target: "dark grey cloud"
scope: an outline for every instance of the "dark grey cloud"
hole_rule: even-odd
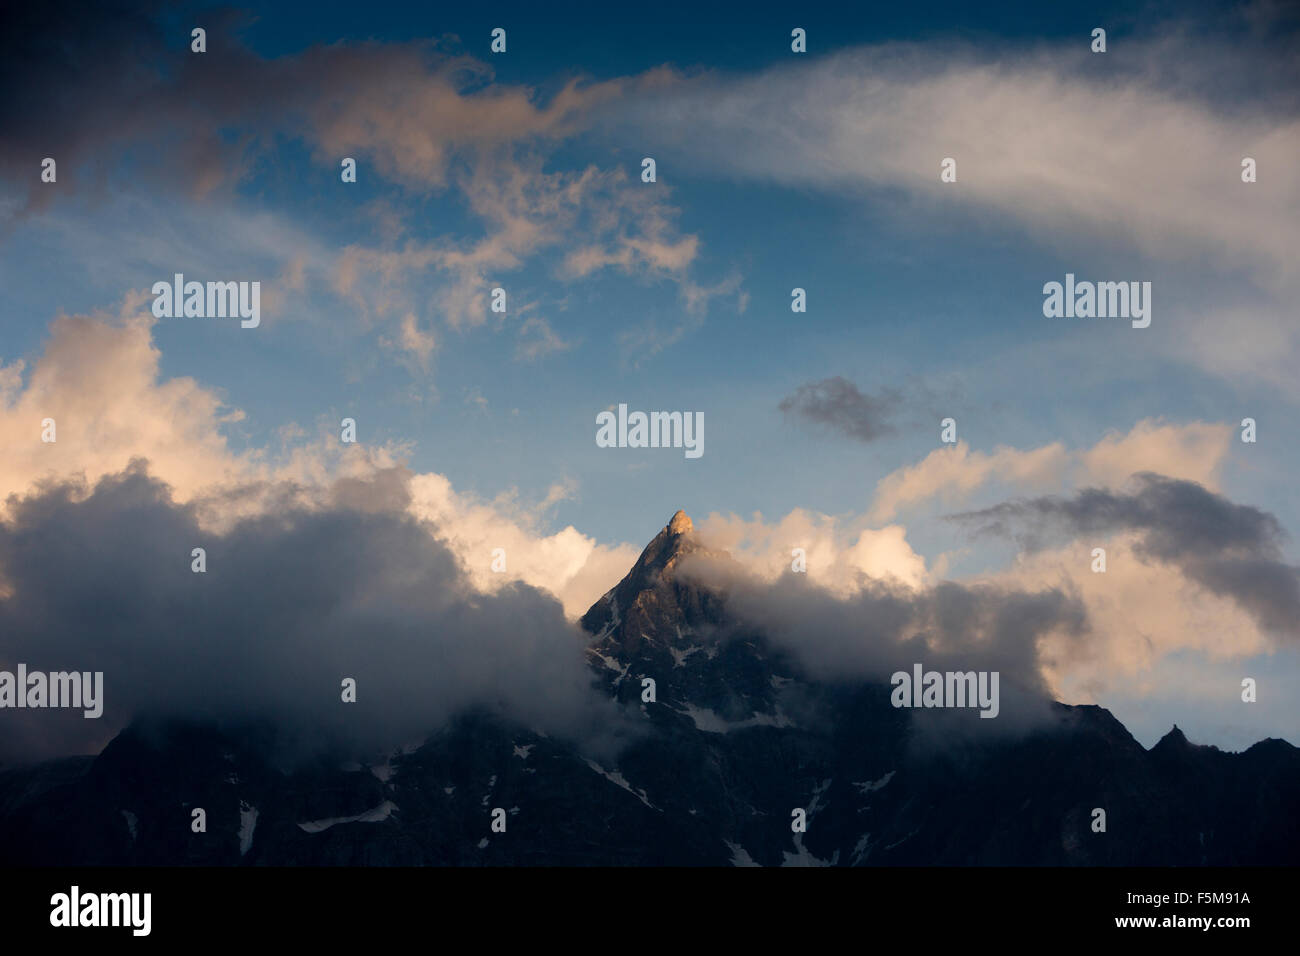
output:
[[[222,175],[223,163],[237,168],[237,149],[218,135],[222,114],[205,107],[203,100],[215,103],[213,96],[187,101],[201,83],[189,77],[201,70],[200,57],[187,61],[189,25],[179,24],[165,32],[161,19],[165,4],[150,0],[61,0],[48,4],[6,4],[0,16],[0,172],[26,192],[30,209],[42,207],[74,185],[102,186],[112,167],[99,155],[106,144],[150,140],[168,150],[174,165],[161,164],[158,150],[146,151],[133,159],[153,179],[168,167],[179,171],[166,177],[190,185]],[[214,13],[201,19],[211,41],[218,43],[231,15]],[[39,184],[40,161],[48,155],[58,162],[58,188]],[[178,92],[181,85],[190,87],[188,95]]]
[[[1254,507],[1238,504],[1193,482],[1144,473],[1134,476],[1135,488],[1127,493],[1095,488],[1082,490],[1070,498],[1050,496],[1006,502],[990,508],[950,516],[982,533],[1017,538],[1025,549],[1038,549],[1054,538],[1102,535],[1131,531],[1142,534],[1136,549],[1140,557],[1172,565],[1213,593],[1233,599],[1267,630],[1300,637],[1300,569],[1284,561],[1282,546],[1286,534],[1274,515]]]
[[[942,582],[927,588],[910,588],[863,576],[860,590],[850,595],[835,594],[819,586],[806,574],[788,572],[774,583],[750,575],[734,561],[695,555],[684,560],[680,571],[686,578],[726,593],[728,609],[745,625],[759,631],[795,658],[814,679],[834,683],[874,682],[886,685],[894,671],[910,671],[917,662],[930,671],[997,671],[1000,675],[1001,712],[996,720],[939,721],[947,732],[959,726],[997,733],[1019,730],[1048,718],[1051,693],[1043,678],[1038,643],[1048,632],[1083,640],[1090,631],[1086,610],[1078,596],[1056,588],[1030,592],[997,586]]]
[[[799,386],[794,393],[781,401],[779,407],[782,412],[801,420],[826,427],[863,442],[870,442],[895,431],[890,419],[902,404],[902,394],[897,389],[883,388],[878,395],[863,394],[850,380],[837,376]]]
[[[367,41],[312,46],[290,56],[262,57],[239,38],[249,16],[229,8],[176,9],[155,0],[59,0],[46,4],[5,4],[0,12],[0,176],[27,197],[26,213],[85,186],[102,187],[120,173],[151,186],[205,195],[233,187],[288,138],[306,142],[335,182],[343,155],[369,161],[380,174],[410,187],[442,188],[453,155],[471,151],[479,157],[524,141],[568,134],[588,100],[612,95],[617,89],[568,86],[541,104],[527,86],[494,83],[490,66],[432,39],[387,43]],[[48,155],[58,162],[58,188],[39,183],[40,161]],[[206,29],[206,53],[190,52],[190,30],[198,25]]]
[[[353,480],[338,488],[332,505],[284,510],[239,522],[220,536],[200,530],[196,508],[174,504],[165,485],[150,477],[142,461],[89,489],[59,483],[10,501],[11,519],[0,524],[0,669],[104,671],[104,716],[96,721],[66,710],[0,710],[0,756],[9,760],[94,751],[132,719],[154,717],[271,725],[287,752],[333,748],[364,755],[420,740],[464,707],[485,707],[554,735],[575,737],[593,747],[610,746],[622,726],[613,705],[593,691],[583,653],[585,642],[552,596],[518,583],[489,596],[475,590],[436,530],[393,509],[403,499],[391,473],[368,488]],[[207,573],[192,573],[190,552],[195,546],[207,549]],[[341,680],[357,680],[357,703],[340,701]]]

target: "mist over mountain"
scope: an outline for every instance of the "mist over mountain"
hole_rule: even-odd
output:
[[[931,645],[910,638],[856,672],[829,673],[825,647],[808,656],[793,640],[763,633],[756,595],[734,589],[744,573],[699,541],[689,517],[679,511],[649,544],[629,572],[582,617],[585,693],[636,728],[598,754],[582,735],[553,733],[527,719],[538,711],[497,706],[482,698],[457,707],[411,704],[410,718],[430,721],[425,733],[371,761],[343,761],[332,751],[290,762],[276,759],[274,721],[138,720],[93,757],[65,758],[0,772],[0,851],[6,862],[59,864],[372,865],[678,864],[683,865],[1207,865],[1300,862],[1300,830],[1291,811],[1300,798],[1300,750],[1282,740],[1265,740],[1238,754],[1193,744],[1176,728],[1147,751],[1103,708],[1052,703],[1033,680],[1008,683],[1009,713],[1025,715],[1036,701],[1034,719],[982,720],[974,710],[896,708],[885,667]],[[963,631],[953,622],[920,663],[977,666],[975,650],[954,640]],[[898,634],[945,603],[920,611],[893,596]],[[956,601],[996,623],[984,597]],[[206,830],[192,829],[197,809],[204,810]],[[995,650],[989,661],[1016,660]]]
[[[284,760],[338,753],[354,759],[417,740],[467,706],[486,706],[528,725],[581,738],[593,747],[607,746],[619,732],[619,713],[591,689],[578,634],[553,595],[515,581],[487,595],[477,590],[436,526],[402,513],[409,486],[403,476],[382,472],[365,480],[340,479],[314,505],[292,501],[219,532],[200,523],[198,505],[173,502],[169,488],[139,462],[92,485],[55,482],[11,503],[10,520],[0,523],[0,570],[7,594],[0,602],[0,667],[104,673],[104,713],[99,719],[84,719],[80,710],[6,709],[0,759],[19,760],[98,752],[115,733],[136,719],[188,720],[224,727],[271,727],[269,742]],[[355,703],[340,703],[343,680],[355,680]],[[205,550],[205,571],[196,574],[190,552],[198,546]]]

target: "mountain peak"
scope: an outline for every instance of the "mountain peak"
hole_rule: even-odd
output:
[[[1191,750],[1192,746],[1181,729],[1175,724],[1170,731],[1163,736],[1152,749],[1153,752],[1167,753],[1174,752],[1181,752]]]
[[[692,520],[683,510],[678,510],[646,547],[623,580],[596,602],[581,620],[582,626],[591,633],[597,633],[618,623],[623,616],[637,609],[644,611],[650,605],[660,606],[660,610],[676,601],[663,594],[657,600],[649,596],[661,592],[671,592],[676,568],[683,556],[705,550],[696,539]]]
[[[695,540],[693,523],[683,510],[677,510],[667,525],[651,540],[644,550],[628,576],[639,585],[638,590],[654,586],[663,575],[683,554],[701,549],[699,543]]]

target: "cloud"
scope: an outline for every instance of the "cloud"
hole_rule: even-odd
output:
[[[945,554],[927,566],[920,554],[912,564],[902,525],[879,526],[905,509],[936,501],[949,507],[986,489],[1038,492],[1080,488],[1064,496],[1015,499],[955,517],[960,525],[1013,537],[1024,549],[1010,565],[959,578],[955,583],[1013,593],[1061,593],[1083,609],[1087,629],[1047,628],[1037,638],[1037,666],[1052,695],[1070,702],[1104,702],[1144,681],[1157,681],[1167,658],[1190,655],[1208,681],[1224,663],[1276,651],[1279,637],[1294,636],[1300,611],[1296,569],[1282,559],[1283,530],[1271,514],[1227,501],[1218,490],[1221,471],[1235,433],[1232,425],[1200,422],[1177,425],[1145,418],[1126,432],[1109,432],[1091,446],[1068,450],[1060,441],[1027,450],[1002,446],[989,453],[971,451],[965,443],[939,449],[882,479],[866,516],[821,520],[817,529],[787,518],[773,526],[734,518],[719,523],[718,541],[735,542],[748,569],[772,583],[789,568],[788,548],[810,539],[808,578],[841,599],[850,598],[882,577],[917,590],[932,587],[946,572]],[[893,527],[906,551],[888,548],[876,565],[854,567],[845,543],[861,528],[875,541]],[[1092,573],[1093,547],[1106,549],[1107,572]],[[1217,687],[1216,694],[1235,694],[1234,685]]]
[[[1000,446],[990,453],[972,451],[964,440],[953,446],[936,449],[918,463],[892,472],[878,482],[870,514],[874,521],[888,520],[903,508],[936,497],[949,502],[966,496],[995,478],[1017,484],[1051,485],[1059,481],[1067,459],[1066,450],[1059,442],[1028,451]]]
[[[539,316],[530,316],[524,320],[519,330],[515,354],[517,360],[531,362],[550,354],[569,350],[574,346],[573,342],[563,340],[552,328],[547,320]]]
[[[632,237],[624,235],[616,238],[611,246],[589,245],[574,250],[565,257],[564,272],[575,277],[586,277],[601,269],[613,267],[629,273],[641,269],[648,272],[676,273],[681,271],[694,262],[700,242],[696,236],[688,236],[673,240],[665,240],[662,236],[650,237]]]
[[[172,501],[193,507],[203,530],[221,534],[239,521],[290,509],[330,508],[348,487],[383,488],[400,479],[403,491],[390,499],[416,519],[435,523],[474,585],[492,591],[520,582],[555,594],[571,619],[579,616],[630,567],[638,552],[629,545],[604,545],[570,527],[551,534],[544,530],[550,508],[575,492],[572,483],[559,483],[534,507],[507,493],[488,503],[456,491],[442,474],[409,472],[403,464],[412,449],[399,444],[340,446],[333,425],[309,430],[292,423],[281,429],[277,445],[234,452],[225,431],[245,414],[226,403],[219,393],[189,378],[162,379],[152,316],[136,314],[139,296],[128,298],[119,314],[59,317],[51,324],[49,342],[30,365],[24,360],[0,363],[0,439],[9,451],[0,458],[0,499],[27,494],[43,482],[85,481],[92,485],[127,468],[135,458],[147,461],[150,475],[167,485]],[[508,548],[507,572],[490,572],[491,548]],[[57,442],[42,443],[42,420],[55,418]]]
[[[507,276],[523,267],[530,257],[552,254],[555,274],[563,280],[584,279],[608,267],[647,280],[673,281],[693,311],[708,301],[708,295],[690,278],[699,245],[698,236],[679,234],[673,224],[677,214],[666,202],[664,189],[651,192],[635,189],[622,169],[545,170],[539,155],[481,161],[469,172],[454,178],[466,197],[471,211],[485,223],[485,235],[471,239],[409,240],[399,247],[381,248],[353,244],[339,254],[334,289],[367,316],[416,307],[410,279],[434,271],[446,281],[433,295],[434,306],[452,328],[474,328],[490,321],[489,292],[497,286],[507,289],[507,314],[519,314]]]
[[[124,319],[104,314],[96,316],[63,316],[53,321],[43,354],[23,373],[13,364],[0,392],[0,439],[7,451],[0,459],[0,496],[23,491],[44,477],[85,474],[90,480],[122,470],[133,457],[144,456],[156,462],[184,497],[192,495],[200,486],[262,474],[256,455],[231,451],[220,426],[238,415],[215,392],[186,377],[159,381],[160,353],[152,341],[152,316],[127,315]],[[43,419],[54,419],[56,442],[42,442]]]
[[[820,381],[799,386],[794,393],[781,401],[779,407],[782,412],[808,422],[829,427],[859,441],[869,442],[895,431],[889,419],[902,402],[902,395],[898,390],[886,388],[877,396],[863,395],[852,382],[837,376]]]
[[[401,328],[400,346],[405,350],[414,354],[422,365],[426,366],[436,346],[435,337],[430,333],[421,331],[413,314],[408,312],[403,318]]]
[[[809,575],[788,572],[775,582],[750,573],[743,565],[698,554],[683,559],[680,573],[690,580],[725,591],[728,609],[746,627],[758,630],[791,655],[816,679],[836,684],[862,682],[888,683],[891,674],[920,662],[927,670],[998,671],[1002,707],[998,720],[962,722],[992,732],[1015,732],[1048,717],[1049,688],[1043,676],[1038,648],[1042,638],[1055,633],[1077,641],[1088,634],[1087,613],[1075,597],[1057,588],[1030,591],[986,583],[970,584],[942,581],[918,589],[860,575],[857,590],[835,594]]]
[[[12,504],[9,519],[0,524],[0,628],[4,669],[103,671],[105,716],[98,720],[52,710],[10,711],[5,720],[23,723],[0,743],[9,757],[92,751],[129,721],[145,716],[269,724],[285,748],[315,751],[337,747],[364,755],[418,740],[466,707],[487,707],[547,732],[594,740],[617,728],[618,713],[592,690],[581,637],[552,596],[518,582],[485,594],[473,587],[436,526],[424,525],[399,508],[405,480],[337,482],[330,507],[286,509],[241,520],[219,535],[201,528],[194,507],[178,504],[140,461],[92,486],[70,483],[50,484]],[[341,681],[349,676],[357,682],[356,704],[341,702]],[[191,548],[206,548],[206,573],[191,572]]]
[[[1300,117],[1292,49],[1296,32],[1226,29],[1206,40],[1203,21],[1162,23],[1119,41],[1102,57],[1077,40],[1032,46],[991,42],[884,43],[813,57],[796,57],[757,72],[675,75],[653,86],[630,87],[618,101],[596,107],[611,141],[634,131],[657,142],[664,161],[698,176],[816,190],[837,204],[858,200],[891,209],[900,229],[914,230],[959,214],[1019,230],[1034,243],[1080,259],[1125,252],[1150,279],[1161,262],[1190,263],[1205,279],[1158,284],[1154,295],[1183,330],[1169,345],[1170,353],[1229,382],[1260,377],[1293,395],[1300,342],[1290,320],[1300,288],[1293,257],[1300,244],[1300,169],[1292,160],[1300,140]],[[945,157],[957,161],[957,182],[941,185],[938,166]],[[1247,156],[1258,164],[1258,182],[1241,182],[1241,162]],[[1233,298],[1209,310],[1203,303],[1230,284]],[[1271,20],[1257,4],[1248,16]]]
[[[606,268],[677,283],[693,309],[702,298],[689,272],[699,249],[699,237],[678,232],[667,189],[637,190],[622,169],[546,170],[547,155],[582,130],[593,107],[656,77],[593,83],[574,79],[544,97],[528,86],[496,82],[490,65],[433,42],[331,44],[275,58],[261,57],[238,40],[239,19],[229,13],[206,16],[208,53],[195,54],[173,41],[162,4],[121,2],[104,7],[72,1],[56,4],[3,30],[0,45],[0,133],[0,171],[26,205],[7,195],[16,222],[55,196],[70,197],[92,182],[100,193],[146,181],[152,190],[235,200],[235,188],[292,139],[304,143],[332,181],[344,155],[357,159],[361,177],[380,179],[407,194],[436,195],[452,189],[483,227],[483,234],[398,243],[403,231],[396,207],[376,208],[385,244],[371,248],[360,242],[328,257],[298,242],[281,286],[264,289],[271,312],[288,291],[302,291],[307,250],[313,275],[332,275],[332,289],[356,307],[363,323],[392,323],[383,342],[425,372],[433,349],[429,333],[414,330],[430,303],[452,328],[475,327],[489,320],[488,292],[534,255],[556,247],[556,274],[580,279]],[[59,162],[58,189],[39,182],[37,161],[48,154]],[[164,243],[150,259],[171,275],[177,247]],[[439,287],[412,290],[410,278],[435,272]]]
[[[688,281],[681,284],[681,293],[686,310],[691,315],[701,315],[706,311],[709,303],[713,298],[736,294],[736,314],[743,314],[748,306],[748,293],[741,288],[743,278],[737,273],[733,273],[712,284],[699,284]]]
[[[1111,487],[1120,485],[1135,473],[1148,471],[1179,477],[1216,489],[1234,429],[1228,425],[1202,422],[1174,425],[1155,419],[1142,419],[1128,433],[1108,432],[1093,447],[1071,451],[1058,441],[1028,451],[1000,445],[989,453],[972,451],[966,441],[934,450],[918,463],[895,470],[878,481],[869,516],[876,522],[890,520],[902,510],[936,498],[949,507],[969,497],[977,490],[995,482],[1014,487],[1041,490],[1088,483]]]
[[[560,600],[569,619],[577,619],[634,564],[640,550],[630,544],[607,546],[569,526],[549,536],[539,529],[542,515],[555,503],[572,495],[573,485],[556,485],[539,505],[533,509],[506,495],[486,503],[473,495],[457,493],[445,476],[427,473],[411,477],[411,513],[436,524],[445,542],[460,557],[469,581],[487,593],[518,582],[547,590]],[[494,550],[504,550],[505,572],[493,571]]]
[[[1135,707],[1134,687],[1164,686],[1166,662],[1179,660],[1182,671],[1196,673],[1209,702],[1236,698],[1240,674],[1225,683],[1224,666],[1277,650],[1270,623],[1295,634],[1297,571],[1279,557],[1280,529],[1270,515],[1236,506],[1197,486],[1162,490],[1174,503],[1150,500],[1147,508],[1129,508],[1146,519],[1098,521],[1090,532],[1058,527],[1069,542],[1022,552],[1008,567],[945,581],[943,555],[931,565],[912,549],[902,526],[868,527],[862,517],[831,517],[797,509],[777,521],[713,514],[696,526],[699,537],[710,549],[729,552],[736,560],[689,563],[683,572],[728,594],[729,605],[748,626],[769,635],[823,680],[880,680],[918,660],[937,669],[1004,669],[1011,681],[1015,728],[1043,717],[1042,699]],[[971,516],[973,528],[1016,514],[1016,527],[1045,528],[1055,523],[1039,510],[1019,511],[1015,502]],[[791,573],[791,548],[806,548],[806,573]],[[1106,548],[1107,573],[1092,573],[1095,545]],[[1124,515],[1125,508],[1101,508],[1101,514]]]
[[[1182,332],[1167,345],[1172,354],[1195,366],[1209,371],[1235,386],[1243,382],[1267,384],[1293,401],[1300,400],[1300,377],[1294,372],[1300,352],[1300,329],[1292,319],[1296,295],[1285,296],[1279,301],[1268,296],[1232,289],[1232,302],[1221,303],[1198,301],[1180,309]]]
[[[831,593],[843,595],[861,590],[865,577],[915,589],[932,582],[933,572],[927,569],[925,558],[913,550],[906,538],[906,529],[899,524],[872,529],[859,519],[846,520],[797,508],[776,522],[767,522],[757,513],[749,520],[733,514],[712,514],[696,524],[698,537],[711,549],[728,552],[754,576],[773,583],[791,570],[794,548],[802,549],[809,578]]]
[[[1168,424],[1156,419],[1144,419],[1137,422],[1127,434],[1111,431],[1091,448],[1079,451],[1072,480],[1076,482],[1098,483],[1108,487],[1116,487],[1138,472],[1152,472],[1184,479],[1214,489],[1218,488],[1222,466],[1227,456],[1234,433],[1232,425],[1216,423],[1192,422],[1181,425]]]
[[[1046,634],[1039,647],[1044,677],[1060,699],[1095,704],[1143,684],[1162,685],[1168,680],[1167,661],[1179,656],[1206,663],[1240,661],[1272,650],[1275,642],[1261,630],[1255,618],[1232,598],[1212,593],[1174,567],[1143,557],[1141,532],[1122,532],[1106,536],[1084,536],[1061,546],[1021,554],[1011,567],[982,576],[981,580],[1004,587],[1031,590],[1055,588],[1077,595],[1087,612],[1091,630],[1085,642]],[[1236,699],[1237,681],[1226,684],[1220,682],[1206,692],[1207,703]],[[1107,572],[1092,573],[1093,547],[1106,549]]]
[[[1193,482],[1144,473],[1134,477],[1134,490],[1123,493],[1099,488],[1082,489],[1072,497],[1053,496],[1007,502],[992,507],[951,517],[986,534],[1018,535],[1023,545],[1032,549],[1054,533],[1076,537],[1135,532],[1134,554],[1141,560],[1168,563],[1213,594],[1231,599],[1253,616],[1263,630],[1293,638],[1300,637],[1300,570],[1282,559],[1283,530],[1274,515],[1248,505],[1240,505]]]
[[[1176,426],[1145,419],[1127,433],[1109,433],[1091,447],[1070,451],[1057,444],[1025,452],[1007,448],[978,458],[945,448],[926,459],[918,481],[898,485],[913,502],[934,494],[956,500],[984,483],[1055,488],[1075,482],[1106,482],[1069,496],[1015,500],[956,517],[961,525],[1014,537],[1026,548],[1009,565],[948,581],[960,587],[1000,594],[1059,594],[1079,616],[1035,632],[1035,665],[1049,694],[1070,702],[1102,702],[1142,681],[1158,681],[1165,659],[1191,654],[1209,681],[1228,662],[1276,651],[1279,637],[1295,636],[1300,613],[1297,569],[1282,560],[1283,530],[1273,515],[1230,502],[1213,488],[1192,480],[1131,473],[1131,468],[1158,462],[1206,480],[1216,477],[1232,436],[1231,427],[1204,423]],[[886,593],[903,602],[931,592],[944,581],[948,554],[929,562],[913,549],[901,524],[875,525],[876,515],[830,517],[797,509],[777,521],[716,514],[698,524],[702,541],[736,556],[752,591],[785,591],[806,582],[826,602],[856,602]],[[874,634],[863,618],[855,639],[851,619],[841,622],[843,652]],[[791,574],[791,548],[806,549],[807,573]],[[1105,547],[1108,571],[1093,574],[1093,547]],[[755,603],[749,613],[758,628],[773,608]],[[797,619],[785,618],[792,646],[799,640]],[[959,472],[955,476],[933,466],[942,455]],[[886,614],[890,605],[873,605],[861,614]],[[1216,694],[1235,694],[1235,684],[1216,687]]]
[[[707,74],[630,92],[617,108],[625,122],[647,128],[676,155],[719,173],[835,191],[900,188],[929,201],[937,194],[940,159],[953,156],[958,164],[958,184],[942,195],[1006,217],[1043,236],[1078,232],[1121,237],[1157,259],[1191,254],[1221,256],[1276,279],[1291,273],[1290,251],[1300,244],[1300,174],[1288,160],[1300,135],[1300,119],[1284,107],[1262,102],[1250,111],[1222,110],[1185,87],[1183,58],[1198,51],[1170,39],[1147,45],[1146,72],[1093,72],[1086,42],[1005,53],[987,46],[890,44],[861,48],[770,68],[752,75]],[[1239,177],[1241,157],[1250,156],[1273,171],[1268,190],[1245,193]],[[1242,72],[1253,68],[1244,54],[1227,66]]]
[[[160,168],[196,194],[228,187],[252,168],[252,158],[283,136],[305,139],[321,163],[337,170],[342,156],[354,156],[394,182],[416,190],[445,187],[452,160],[462,153],[487,154],[515,142],[570,136],[592,105],[619,94],[621,83],[568,83],[543,102],[528,87],[493,82],[491,67],[471,57],[452,54],[432,42],[320,44],[288,57],[262,58],[238,40],[239,17],[226,11],[205,16],[208,52],[196,55],[170,35],[164,4],[152,2],[89,3],[63,0],[31,15],[19,14],[6,25],[0,59],[8,67],[0,76],[0,132],[0,165],[9,173],[31,166],[34,143],[60,162],[60,183],[75,184],[84,165],[92,176],[103,176],[119,158],[148,152],[131,147],[169,147],[169,158],[187,160]],[[38,182],[29,195],[42,196]]]

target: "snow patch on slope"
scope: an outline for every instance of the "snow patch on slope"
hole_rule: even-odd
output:
[[[853,782],[853,786],[857,787],[860,793],[864,795],[881,789],[888,784],[897,771],[890,771],[878,780],[870,782]]]
[[[861,837],[855,846],[853,853],[852,864],[855,866],[860,865],[861,861],[870,853],[870,831]]]
[[[783,851],[783,867],[824,867],[837,865],[840,851],[836,849],[831,859],[827,861],[816,857],[803,845],[803,834],[794,834],[795,852]]]
[[[338,824],[357,822],[380,822],[389,818],[392,812],[398,809],[392,801],[386,800],[376,807],[357,815],[330,818],[314,821],[302,822],[298,824],[299,828],[308,833],[318,833]]]
[[[624,665],[614,658],[604,654],[592,647],[587,649],[588,653],[599,658],[606,668],[620,675],[620,677],[625,676],[630,665]]]
[[[683,704],[683,709],[675,711],[690,717],[698,730],[709,733],[725,734],[737,730],[760,726],[768,726],[780,728],[795,726],[779,708],[775,715],[757,714],[745,720],[739,721],[728,721],[708,708],[699,708],[688,702]]]
[[[740,844],[734,843],[724,840],[724,842],[732,852],[731,864],[736,867],[756,867],[760,866]]]
[[[239,850],[241,856],[245,855],[251,847],[258,817],[258,809],[241,800],[240,807]]]
[[[610,772],[588,758],[586,762],[590,768],[621,788],[634,795],[644,804],[651,809],[658,810],[655,806],[648,801],[644,790],[634,789],[619,771]]]
[[[698,645],[690,647],[684,651],[670,645],[669,650],[673,657],[675,667],[684,667],[687,659],[693,654],[698,652],[703,649]]]

